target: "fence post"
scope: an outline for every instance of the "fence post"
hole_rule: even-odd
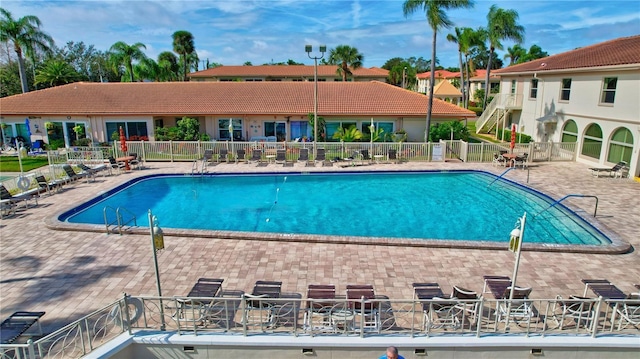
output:
[[[34,346],[33,341],[31,338],[27,340],[28,350],[28,355],[29,359],[36,359],[35,347]],[[19,348],[18,349],[17,347],[16,352],[19,353]],[[20,357],[20,355],[17,356]]]
[[[553,143],[551,140],[549,143],[548,141],[547,160],[547,161],[551,162],[552,154]]]
[[[595,317],[591,323],[592,327],[592,338],[595,338],[597,333],[597,324],[599,320],[599,316],[601,308],[603,301],[603,297],[599,296],[595,311]]]
[[[197,148],[198,158],[202,158],[203,156],[201,149],[201,143],[200,139],[198,139],[197,144]]]
[[[142,141],[141,146],[141,158],[143,164],[146,160],[145,143],[145,141]]]
[[[170,157],[170,161],[173,162],[173,143],[171,139],[169,142],[169,149]]]

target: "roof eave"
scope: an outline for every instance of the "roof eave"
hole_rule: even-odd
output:
[[[634,63],[632,64],[613,65],[601,66],[582,67],[576,68],[553,69],[549,70],[543,69],[526,70],[522,71],[501,72],[498,74],[502,76],[507,75],[529,75],[536,74],[538,75],[549,74],[583,72],[595,72],[618,71],[624,70],[625,71],[640,70],[640,63]]]

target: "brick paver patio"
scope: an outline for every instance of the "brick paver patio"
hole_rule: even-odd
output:
[[[514,257],[509,251],[410,247],[325,243],[306,243],[227,239],[165,237],[166,248],[159,256],[163,292],[165,296],[186,295],[199,277],[224,277],[223,288],[249,291],[256,279],[283,280],[283,291],[304,293],[309,283],[334,283],[342,292],[347,284],[374,284],[377,292],[395,299],[412,297],[411,283],[417,281],[439,282],[446,292],[455,284],[478,291],[482,290],[482,276],[486,274],[512,275]],[[58,328],[118,299],[123,293],[155,295],[156,291],[149,237],[145,235],[113,235],[50,230],[43,223],[51,214],[76,205],[117,184],[135,177],[156,173],[190,173],[191,163],[147,163],[147,169],[114,176],[100,177],[94,183],[78,182],[69,186],[62,193],[41,197],[38,207],[28,209],[0,222],[0,315],[5,317],[18,310],[47,311],[42,323],[48,331]],[[634,250],[620,255],[536,252],[523,252],[517,284],[533,286],[533,298],[552,298],[556,295],[582,294],[582,278],[607,278],[626,292],[633,292],[635,283],[640,283],[640,252]],[[593,194],[599,197],[598,217],[601,222],[613,229],[636,249],[640,244],[640,184],[631,180],[596,178],[590,175],[586,165],[570,162],[556,163],[534,163],[531,168],[529,186],[542,191],[557,199],[572,193]],[[400,165],[380,164],[361,168],[366,170],[417,169],[480,169],[499,174],[503,169],[484,164],[442,163],[405,163]],[[328,168],[284,168],[280,165],[259,168],[254,165],[222,164],[209,168],[209,172],[288,171],[320,171]],[[593,212],[593,202],[585,199],[574,199],[566,202],[589,213]],[[518,170],[509,172],[506,177],[521,183],[526,183],[527,171]]]

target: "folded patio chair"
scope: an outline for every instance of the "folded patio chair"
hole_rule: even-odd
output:
[[[556,308],[552,315],[559,329],[562,330],[568,320],[575,323],[577,331],[581,326],[591,331],[594,323],[595,315],[596,299],[576,296],[570,296],[569,299],[564,299],[559,294],[556,298],[555,306]]]
[[[617,176],[618,172],[622,178],[622,171],[625,167],[626,169],[627,164],[625,161],[621,161],[617,163],[617,164],[610,168],[589,168],[591,171],[592,175],[598,177],[602,174],[607,174],[608,178],[609,177]]]
[[[236,152],[236,156],[235,161],[236,165],[238,162],[246,162],[246,157],[245,159],[246,151],[243,149],[238,149]]]
[[[251,162],[257,162],[259,165],[262,161],[262,150],[258,149],[253,149],[251,158],[247,161],[250,163]]]
[[[278,149],[277,148],[276,153],[275,163],[280,163],[285,165],[285,167],[287,162],[286,157],[286,150],[284,149]]]
[[[301,148],[300,151],[298,159],[298,162],[301,162],[305,164],[305,166],[308,166],[309,164],[309,150],[306,148]]]
[[[14,313],[6,319],[0,324],[0,344],[10,344],[16,341],[21,336],[25,334],[34,324],[38,324],[38,331],[35,335],[42,335],[42,329],[39,320],[41,317],[45,315],[45,312],[30,312],[20,311]]]
[[[6,188],[4,185],[0,185],[0,198],[5,205],[18,204],[24,201],[25,208],[27,207],[30,200],[34,200],[36,205],[38,205],[37,199],[39,198],[38,191],[33,191],[21,193],[16,195],[12,195]]]
[[[377,331],[380,327],[380,320],[378,308],[378,303],[374,299],[376,298],[373,286],[368,284],[366,285],[347,285],[346,290],[346,295],[348,302],[348,307],[356,317],[353,320],[354,325],[354,329],[362,328],[362,330]]]

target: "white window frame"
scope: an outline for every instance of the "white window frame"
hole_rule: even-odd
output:
[[[615,101],[615,96],[617,89],[617,84],[618,78],[617,76],[615,77],[604,77],[602,81],[602,84],[600,98],[599,104],[601,105],[610,106],[614,105]],[[608,79],[615,79],[616,83],[616,84],[615,88],[611,89],[606,88]],[[610,102],[604,101],[606,97],[605,94],[609,93],[612,92],[613,94],[613,101]]]

